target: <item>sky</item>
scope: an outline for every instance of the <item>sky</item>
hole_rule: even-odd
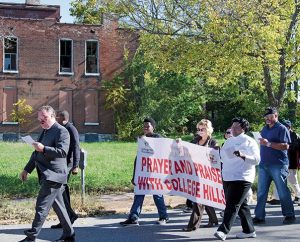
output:
[[[71,0],[40,0],[41,5],[42,4],[49,5],[60,5],[60,14],[62,17],[60,21],[60,22],[65,23],[72,23],[74,18],[70,16],[69,12],[70,4]],[[0,2],[3,3],[25,3],[25,0],[1,0]]]

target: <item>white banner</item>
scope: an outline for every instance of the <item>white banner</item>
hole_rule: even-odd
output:
[[[174,140],[166,138],[153,138],[143,137],[138,139],[138,150],[135,171],[135,176],[134,181],[136,185],[134,189],[135,194],[166,194],[182,196],[198,203],[208,205],[216,208],[225,209],[225,200],[221,177],[219,151],[209,148],[182,141],[178,142]]]

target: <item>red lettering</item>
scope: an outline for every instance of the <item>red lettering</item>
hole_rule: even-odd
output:
[[[166,179],[165,182],[164,182],[168,190],[172,190],[172,185],[168,179]]]
[[[152,162],[151,158],[147,158],[147,172],[150,172],[148,171],[152,172]]]
[[[153,168],[152,172],[156,173],[160,172],[158,170],[157,161],[155,158],[153,164]]]
[[[148,160],[144,157],[142,157],[142,170],[143,172],[145,165],[146,167],[147,161]]]
[[[140,190],[146,190],[146,185],[148,188],[148,177],[140,177],[139,175],[138,180],[139,191]]]
[[[180,167],[176,161],[174,161],[175,168],[175,172],[176,174],[181,173],[182,173],[182,171]]]
[[[171,180],[173,188],[175,191],[178,191],[178,186],[179,188],[178,181],[175,179],[173,179]]]

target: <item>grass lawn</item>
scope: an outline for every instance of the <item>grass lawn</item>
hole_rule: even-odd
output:
[[[127,191],[133,188],[130,182],[132,176],[134,157],[135,159],[137,148],[137,142],[103,142],[101,143],[81,143],[81,147],[87,151],[87,166],[85,170],[85,182],[86,192],[90,194],[95,194],[106,193],[118,191]],[[0,186],[0,198],[14,198],[35,197],[39,188],[38,184],[36,171],[34,171],[29,176],[29,180],[23,183],[18,179],[19,174],[23,169],[29,158],[33,150],[31,147],[24,143],[18,143],[0,142],[0,177],[1,181]],[[71,189],[75,192],[81,193],[81,185],[80,174],[76,176],[71,176],[69,184]],[[218,142],[222,143],[222,135],[216,135]],[[189,140],[192,138],[185,136],[184,140]]]
[[[98,192],[102,193],[119,190],[123,190],[129,187],[133,168],[133,161],[136,154],[137,147],[137,143],[113,142],[106,143],[81,143],[81,147],[87,151],[87,166],[85,170],[85,178],[86,192],[91,193]],[[22,171],[30,156],[33,148],[23,143],[16,143],[0,142],[0,177],[1,181],[0,186],[0,193],[2,198],[13,198],[32,197],[36,195],[39,188],[38,184],[36,171],[33,171],[30,175],[28,181],[22,183],[18,178],[19,173]],[[71,176],[70,183],[71,189],[80,191],[81,185],[80,174],[76,176]]]

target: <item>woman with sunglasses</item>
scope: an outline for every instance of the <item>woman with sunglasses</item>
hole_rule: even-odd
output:
[[[193,231],[200,227],[201,221],[203,214],[204,210],[206,211],[209,217],[209,223],[202,227],[212,227],[218,225],[218,220],[215,211],[216,210],[212,207],[196,203],[193,203],[193,208],[188,225],[182,230],[188,232]],[[197,129],[197,135],[195,138],[192,142],[192,143],[203,146],[213,148],[218,147],[217,141],[211,138],[213,131],[212,122],[207,119],[203,119],[196,125]]]

